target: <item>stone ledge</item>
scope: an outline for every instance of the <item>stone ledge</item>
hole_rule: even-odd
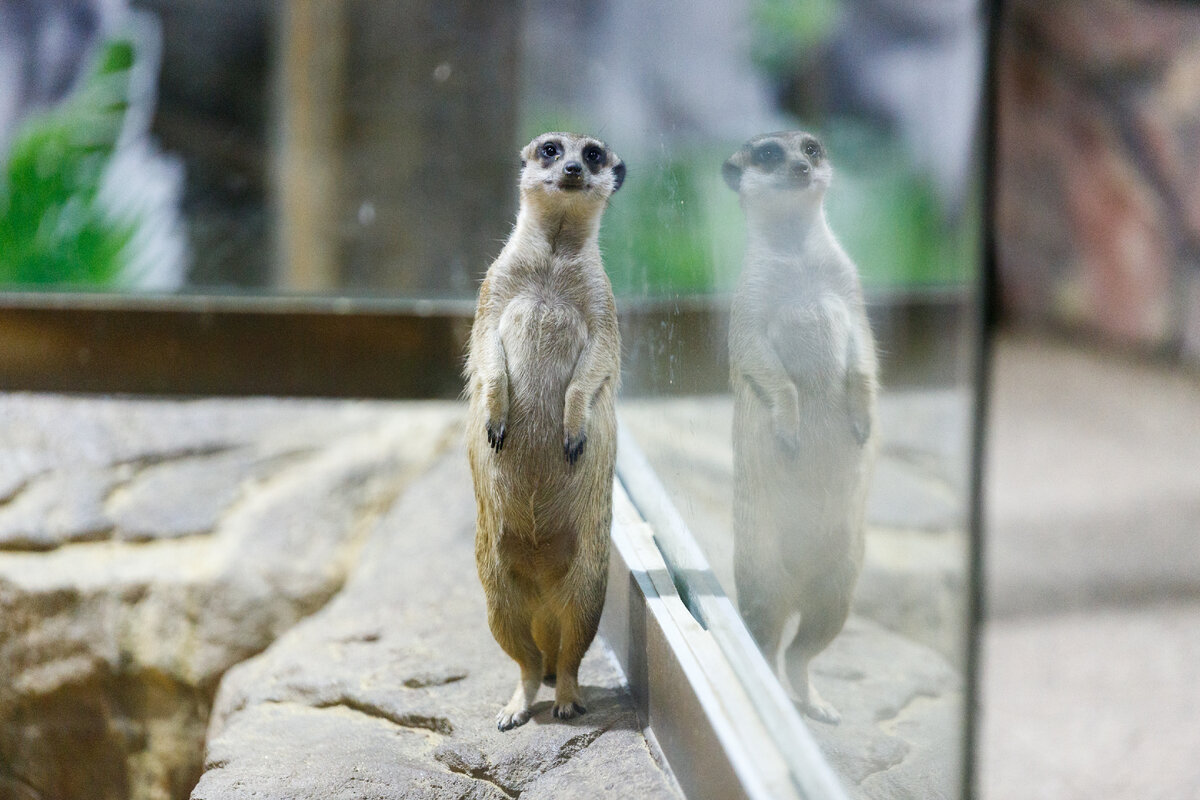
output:
[[[678,794],[651,755],[621,677],[597,641],[580,669],[588,714],[565,723],[551,719],[549,698],[538,703],[530,723],[503,734],[495,729],[494,716],[516,681],[517,668],[491,638],[473,560],[474,504],[464,455],[456,452],[441,458],[382,519],[347,586],[329,605],[285,634],[263,654],[232,669],[221,684],[209,733],[205,773],[192,794],[193,800],[246,797],[291,799],[378,796],[393,798],[677,798]]]

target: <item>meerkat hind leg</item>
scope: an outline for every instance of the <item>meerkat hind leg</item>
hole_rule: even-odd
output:
[[[542,683],[550,688],[556,685],[558,656],[560,647],[560,629],[559,622],[555,614],[544,608],[534,615],[532,630],[533,637],[542,656]]]
[[[790,658],[786,664],[789,694],[805,714],[818,721],[830,724],[839,724],[841,716],[834,706],[822,698],[812,681],[809,668],[809,663],[798,658]]]
[[[571,602],[566,604],[559,619],[561,635],[553,715],[560,719],[568,719],[587,712],[581,701],[578,682],[578,673],[584,654],[594,638],[598,625],[603,597],[603,586],[597,590],[578,592]]]
[[[524,724],[532,717],[532,707],[541,681],[540,670],[532,670],[522,667],[521,676],[513,695],[508,704],[503,707],[496,717],[497,727],[500,731],[506,731]]]
[[[496,640],[510,657],[520,665],[521,677],[509,702],[499,712],[496,719],[498,730],[505,731],[523,724],[529,720],[542,675],[542,657],[531,631],[531,619],[522,597],[510,596],[509,602],[489,600],[489,624]],[[515,595],[520,593],[513,585],[507,590]]]
[[[836,725],[841,719],[839,712],[818,693],[811,680],[810,661],[828,646],[841,630],[848,614],[849,593],[831,591],[818,602],[811,602],[801,613],[795,636],[784,650],[784,666],[792,695],[807,715],[819,721]]]

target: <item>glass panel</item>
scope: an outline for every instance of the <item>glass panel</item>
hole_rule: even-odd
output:
[[[956,796],[962,787],[970,559],[968,523],[970,454],[975,395],[981,199],[974,157],[983,59],[983,26],[973,4],[899,4],[864,2],[829,6],[827,16],[786,3],[762,3],[724,21],[730,52],[708,46],[703,66],[671,52],[678,76],[704,75],[702,99],[668,89],[645,104],[658,136],[648,157],[653,196],[670,200],[652,213],[626,198],[615,199],[608,218],[608,258],[636,251],[636,238],[613,239],[621,213],[659,231],[657,253],[630,256],[635,266],[680,260],[672,274],[699,280],[666,289],[682,308],[695,309],[699,284],[713,315],[707,328],[694,325],[686,314],[669,314],[661,330],[633,343],[625,374],[642,374],[635,361],[666,351],[655,375],[660,389],[688,382],[688,395],[627,397],[622,417],[701,549],[698,557],[665,532],[663,546],[694,612],[722,643],[736,648],[739,634],[723,628],[722,605],[705,582],[706,567],[731,599],[851,797]],[[750,692],[782,738],[789,725],[768,708],[776,694],[758,691],[762,669],[742,663]],[[707,356],[728,335],[729,376]],[[649,36],[669,51],[672,36],[643,18]],[[663,292],[649,266],[642,267],[642,292]],[[643,494],[644,510],[660,524],[666,516]],[[815,133],[760,136],[761,132],[798,129]],[[642,81],[638,90],[651,93],[663,83]],[[738,36],[752,58],[736,57]]]
[[[372,298],[377,308],[428,297],[469,301],[513,225],[520,147],[543,130],[576,130],[600,137],[619,153],[629,173],[605,214],[600,241],[623,321],[621,416],[716,579],[713,587],[690,585],[698,575],[679,569],[680,594],[731,597],[747,624],[721,641],[760,644],[738,653],[750,689],[779,676],[765,696],[796,695],[795,706],[852,797],[953,796],[960,788],[970,548],[967,531],[981,207],[976,123],[983,72],[983,22],[975,1],[785,0],[448,2],[137,0],[128,14],[122,2],[0,5],[0,289],[136,293],[303,295]],[[460,352],[446,346],[443,360],[456,378]]]

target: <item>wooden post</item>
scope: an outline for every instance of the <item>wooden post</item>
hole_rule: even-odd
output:
[[[280,7],[278,69],[275,117],[275,141],[272,179],[276,204],[276,286],[283,291],[318,292],[334,290],[341,284],[338,228],[341,205],[342,114],[345,79],[346,31],[343,0],[285,0]]]

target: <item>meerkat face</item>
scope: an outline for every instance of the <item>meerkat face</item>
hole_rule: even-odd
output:
[[[602,142],[593,138],[570,133],[552,132],[535,137],[522,151],[522,168],[520,184],[523,197],[541,196],[585,201],[589,200],[602,202],[619,189],[625,177],[625,166],[619,157]]]
[[[781,206],[787,206],[815,201],[819,203],[832,178],[832,167],[822,144],[814,135],[803,131],[764,134],[749,140],[724,163],[722,173],[727,184],[741,195],[744,203],[756,205],[760,202]]]

